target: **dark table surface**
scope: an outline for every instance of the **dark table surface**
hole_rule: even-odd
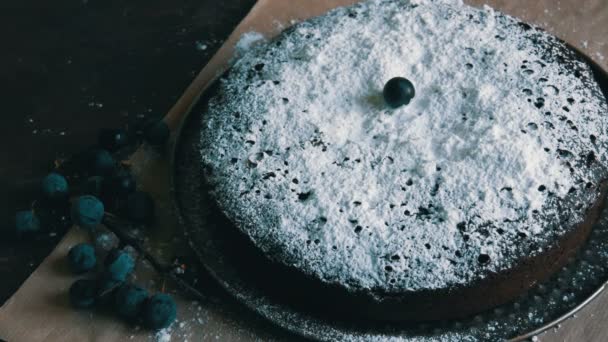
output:
[[[1,117],[5,119],[0,136],[0,212],[2,216],[0,227],[5,231],[11,228],[15,210],[30,208],[32,200],[31,185],[47,173],[53,160],[82,150],[95,143],[97,130],[104,127],[122,127],[139,116],[161,117],[165,114],[252,6],[256,0],[173,0],[63,0],[49,1],[23,0],[19,1],[3,1],[0,5],[0,29],[3,47],[0,56]],[[53,227],[36,239],[18,240],[5,233],[0,240],[0,304],[10,297],[53,249],[66,231],[65,227]]]

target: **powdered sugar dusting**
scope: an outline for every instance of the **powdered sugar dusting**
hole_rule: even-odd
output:
[[[258,32],[252,31],[253,32],[248,32],[242,35],[235,47],[235,53],[237,57],[241,56],[254,46],[265,40],[265,38],[262,34]]]
[[[470,282],[512,266],[523,256],[538,253],[582,220],[585,211],[597,197],[597,183],[605,178],[606,146],[606,104],[586,65],[564,54],[559,41],[488,8],[475,9],[450,0],[387,1],[375,0],[335,11],[299,25],[274,42],[250,50],[234,65],[204,118],[202,152],[206,174],[225,213],[268,255],[326,281],[351,287],[392,291],[438,289]],[[398,75],[410,78],[416,87],[417,97],[407,106],[391,111],[382,102],[381,91],[385,81]]]
[[[170,342],[171,340],[171,330],[168,328],[164,328],[166,329],[159,330],[155,335],[155,340],[158,342]]]

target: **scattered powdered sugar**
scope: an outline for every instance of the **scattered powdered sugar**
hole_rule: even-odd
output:
[[[208,44],[203,41],[196,41],[195,44],[196,49],[200,51],[204,51],[207,50],[208,46]]]
[[[155,341],[158,342],[170,342],[171,340],[171,332],[170,328],[166,328],[158,331],[155,335]]]
[[[391,291],[440,289],[468,283],[508,268],[523,257],[540,253],[582,220],[586,209],[598,198],[597,184],[606,177],[606,103],[588,68],[553,37],[486,7],[480,10],[450,0],[372,0],[299,24],[273,42],[251,48],[229,71],[203,120],[202,151],[205,173],[223,210],[268,256],[331,283],[338,283],[347,287]],[[416,98],[407,106],[390,111],[382,102],[382,86],[395,75],[409,78],[416,87]]]
[[[235,47],[235,54],[237,57],[241,56],[252,48],[254,45],[264,41],[265,37],[261,33],[253,31],[251,31],[243,34],[237,43]]]

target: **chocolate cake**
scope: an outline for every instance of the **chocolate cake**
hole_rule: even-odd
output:
[[[603,203],[608,122],[606,101],[587,64],[557,38],[487,7],[480,9],[449,0],[370,0],[297,24],[272,41],[250,49],[218,82],[203,118],[201,137],[201,173],[219,210],[265,259],[259,269],[279,266],[287,271],[275,280],[283,286],[297,288],[300,296],[321,299],[326,307],[334,307],[355,316],[386,320],[434,320],[461,317],[507,302],[560,269],[585,241]],[[406,77],[416,89],[411,103],[393,109],[383,100],[382,88],[393,77]]]

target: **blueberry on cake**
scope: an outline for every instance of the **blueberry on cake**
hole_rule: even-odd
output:
[[[203,117],[201,137],[202,176],[223,216],[264,255],[269,264],[279,264],[338,295],[326,297],[328,307],[334,304],[356,315],[378,319],[431,320],[461,317],[510,301],[563,266],[588,237],[603,201],[608,120],[606,101],[587,64],[555,36],[488,8],[472,8],[456,0],[370,0],[297,24],[272,41],[251,49],[222,77]],[[278,280],[290,286],[288,278]]]

